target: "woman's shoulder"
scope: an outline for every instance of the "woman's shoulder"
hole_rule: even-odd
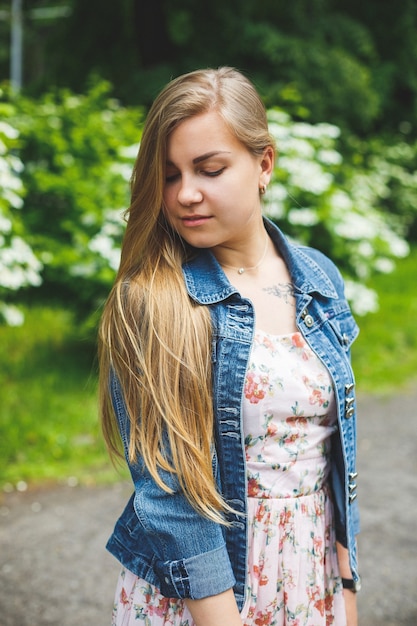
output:
[[[344,291],[344,282],[341,274],[336,264],[324,253],[318,249],[310,246],[304,245],[286,236],[280,229],[271,219],[265,218],[265,225],[275,243],[289,265],[295,272],[311,279],[314,278],[313,282],[320,281],[320,275],[326,283],[326,276],[330,281],[340,296]]]
[[[319,249],[309,246],[299,244],[295,246],[302,252],[308,256],[327,271],[334,271],[340,274],[336,264],[331,258],[321,251]]]
[[[325,273],[333,285],[340,296],[344,295],[344,280],[340,271],[335,262],[324,253],[318,249],[313,247],[302,245],[297,245],[295,246],[300,253],[305,255],[319,267],[321,271]]]

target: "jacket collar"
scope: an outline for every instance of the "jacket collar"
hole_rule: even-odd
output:
[[[287,265],[296,291],[300,293],[310,294],[316,292],[326,297],[337,298],[337,294],[331,281],[321,267],[308,253],[309,248],[304,247],[290,243],[279,228],[270,219],[264,218],[265,226],[274,243]],[[226,299],[238,291],[229,281],[215,257],[209,249],[195,249],[196,255],[182,266],[185,282],[189,295],[197,302],[204,305],[213,304]]]

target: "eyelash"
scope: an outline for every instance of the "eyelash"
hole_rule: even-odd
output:
[[[165,180],[166,183],[171,183],[175,181],[178,177],[180,175],[176,174],[175,175],[167,176]]]
[[[213,177],[213,178],[218,176],[221,175],[226,168],[224,167],[212,172],[213,171],[202,171],[203,174],[208,177]],[[176,181],[180,175],[178,174],[173,174],[175,175],[167,176],[166,179],[166,183],[172,183]]]
[[[211,172],[204,172],[205,175],[209,177],[216,177],[222,174],[222,173],[225,169],[225,167],[221,167],[221,168],[215,171]]]

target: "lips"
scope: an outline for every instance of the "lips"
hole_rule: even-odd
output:
[[[206,223],[207,221],[211,219],[212,218],[208,216],[196,215],[190,215],[192,216],[188,216],[181,218],[182,223],[186,226],[192,227],[196,227]]]

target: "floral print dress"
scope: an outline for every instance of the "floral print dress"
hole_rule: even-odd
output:
[[[283,335],[272,335],[258,330],[255,336],[245,382],[243,410],[248,492],[248,569],[246,602],[241,613],[242,626],[346,626],[343,592],[338,567],[332,505],[327,484],[331,438],[337,427],[336,412],[331,380],[325,367],[309,347],[300,332]],[[123,568],[117,583],[112,626],[150,625],[159,626],[195,626],[184,600],[166,598],[153,586]]]

